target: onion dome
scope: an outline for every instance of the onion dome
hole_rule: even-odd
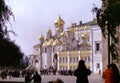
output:
[[[53,39],[51,39],[47,42],[47,46],[52,46],[53,42]]]
[[[53,46],[56,46],[61,44],[59,40],[57,39],[53,42]]]
[[[48,41],[45,41],[42,46],[47,46]]]
[[[66,33],[64,32],[62,32],[61,35],[61,37],[67,37]]]
[[[48,34],[52,33],[52,30],[49,28],[47,32]]]
[[[65,23],[63,19],[59,16],[58,19],[53,23],[56,25],[64,25]]]
[[[42,34],[39,38],[39,40],[44,40],[44,36]]]
[[[87,34],[83,33],[85,34],[82,34],[82,39],[87,39]]]
[[[74,28],[70,28],[69,27],[68,32],[74,32]]]

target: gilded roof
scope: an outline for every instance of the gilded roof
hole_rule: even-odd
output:
[[[60,45],[61,44],[59,40],[57,39],[55,39],[54,43],[53,41],[53,46]]]
[[[45,41],[42,46],[47,46],[48,41]]]
[[[58,19],[53,23],[55,24],[64,25],[65,23],[63,19],[59,16]]]
[[[52,46],[53,44],[53,39],[51,39],[47,42],[47,46]]]

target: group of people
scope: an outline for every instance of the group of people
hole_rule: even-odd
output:
[[[102,76],[105,80],[105,82],[103,83],[120,83],[120,76],[119,71],[116,65],[117,64],[111,63],[113,64],[108,65],[106,70],[103,72]],[[77,77],[76,82],[77,83],[89,83],[88,76],[92,74],[91,73],[90,69],[87,68],[85,64],[85,61],[84,60],[80,60],[78,64],[78,66],[76,70],[75,70],[73,74],[75,74],[73,75]],[[36,71],[34,75],[31,77],[30,73],[28,71],[27,74],[25,77],[25,82],[30,83],[34,78],[34,82],[37,83],[35,82],[40,83],[41,83],[41,79],[42,80],[40,75],[39,75],[37,71]],[[65,83],[61,81],[62,82],[54,82],[57,83]],[[51,83],[53,82],[48,82]]]
[[[120,74],[118,69],[116,65],[117,64],[111,63],[113,64],[108,65],[106,70],[104,71],[102,75],[103,79],[105,79],[104,83],[120,83]],[[85,64],[85,61],[84,60],[80,60],[78,64],[78,66],[76,70],[74,72],[74,76],[78,77],[77,78],[76,81],[76,83],[89,83],[88,77],[91,73],[90,69],[87,68]]]
[[[40,75],[36,70],[35,73],[31,78],[31,75],[28,71],[25,77],[25,83],[30,83],[33,79],[34,81],[34,83],[41,83],[42,78],[41,77]]]

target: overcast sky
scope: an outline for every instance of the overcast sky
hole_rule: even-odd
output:
[[[79,21],[87,22],[92,20],[93,18],[93,14],[91,11],[93,4],[100,8],[101,6],[101,0],[7,0],[8,5],[11,7],[11,11],[12,10],[15,17],[15,22],[12,21],[12,28],[17,34],[17,36],[15,36],[11,35],[12,40],[13,40],[18,44],[25,55],[28,55],[33,54],[33,47],[34,45],[39,43],[39,39],[38,39],[41,34],[42,34],[45,36],[46,32],[49,28],[53,30],[53,33],[55,28],[54,25],[54,21],[58,18],[59,14],[61,17],[65,22],[65,28],[71,26],[71,23],[75,23],[79,24]]]

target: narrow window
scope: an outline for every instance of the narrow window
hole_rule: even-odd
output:
[[[47,48],[45,46],[45,54],[47,52]]]
[[[100,51],[100,44],[98,43],[96,43],[96,51]]]
[[[100,41],[96,41],[95,44],[95,53],[100,52],[101,52],[101,42]]]
[[[100,64],[98,62],[97,64],[97,69],[101,68],[100,67]]]

